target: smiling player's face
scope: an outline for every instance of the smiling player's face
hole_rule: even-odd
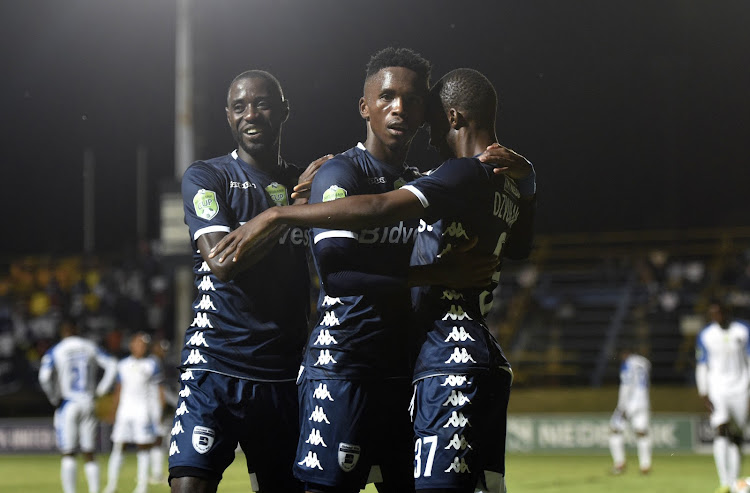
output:
[[[283,100],[275,84],[271,81],[262,77],[250,77],[235,81],[229,90],[226,111],[227,119],[234,138],[242,152],[250,156],[257,156],[264,153],[277,151],[282,125],[288,116],[289,110],[287,102]]]
[[[425,113],[426,81],[418,76],[415,71],[402,67],[389,67],[381,70],[366,81],[363,96],[360,101],[360,112],[363,118],[368,120],[372,135],[377,143],[394,152],[407,148],[418,129],[424,121]]]

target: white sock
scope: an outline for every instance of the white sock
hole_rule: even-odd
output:
[[[149,449],[140,450],[140,448],[137,452],[137,488],[146,488],[148,483],[149,474],[150,458]]]
[[[108,470],[107,485],[105,489],[106,492],[111,492],[116,490],[119,477],[119,474],[122,463],[122,456],[123,444],[121,443],[115,442],[108,462]]]
[[[614,466],[618,468],[624,466],[625,462],[625,454],[624,435],[621,433],[611,433],[609,439],[609,445],[611,454],[613,461]]]
[[[714,437],[713,446],[713,452],[720,483],[723,486],[730,486],[728,471],[728,451],[729,441],[727,437],[721,436]]]
[[[99,466],[95,459],[91,461],[85,462],[84,467],[84,471],[86,476],[89,489],[89,493],[98,493],[99,489],[100,478],[99,471]]]
[[[728,444],[727,457],[727,476],[730,485],[734,485],[739,477],[741,466],[741,456],[739,448],[735,443],[731,442]]]
[[[63,456],[61,462],[61,479],[63,491],[65,493],[75,493],[76,489],[77,475],[77,466],[75,457],[69,456]]]
[[[637,448],[638,452],[639,464],[641,470],[646,470],[650,469],[651,465],[652,457],[652,443],[650,435],[644,435],[646,436],[637,437],[636,440]]]
[[[164,448],[160,445],[155,445],[149,449],[150,458],[151,464],[151,477],[152,479],[161,481],[163,479],[164,459]]]

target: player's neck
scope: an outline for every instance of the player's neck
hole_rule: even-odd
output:
[[[368,131],[368,136],[364,144],[366,150],[377,160],[394,167],[402,167],[406,159],[408,153],[409,147],[408,145],[402,148],[396,149],[392,149],[387,146],[381,141],[374,137],[372,133]]]
[[[475,156],[484,152],[488,146],[498,141],[493,129],[471,129],[467,127],[460,132],[456,142],[456,156],[459,158]]]
[[[270,174],[278,167],[280,159],[279,156],[279,151],[278,147],[273,148],[272,150],[266,153],[259,153],[255,155],[251,155],[241,148],[236,149],[238,157],[244,162],[253,167]]]

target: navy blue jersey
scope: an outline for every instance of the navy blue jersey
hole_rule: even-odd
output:
[[[477,235],[479,239],[473,250],[501,256],[514,224],[521,214],[520,193],[514,181],[506,176],[494,175],[491,167],[474,158],[449,159],[428,176],[423,177],[404,187],[416,194],[426,209],[425,221],[432,224],[419,233],[412,257],[412,265],[432,264],[439,255]],[[412,289],[413,299],[420,324],[427,328],[426,338],[421,347],[414,374],[415,380],[425,376],[446,373],[469,373],[508,365],[500,347],[485,325],[484,316],[488,313],[492,303],[492,291],[497,285],[500,274],[499,267],[489,288],[457,291],[438,286],[426,286]]]
[[[414,220],[377,228],[353,231],[313,229],[315,263],[321,276],[322,283],[318,307],[319,319],[311,334],[305,356],[306,376],[313,379],[410,377],[413,343],[409,321],[411,311],[405,279],[419,222]],[[310,203],[315,203],[333,200],[351,195],[384,193],[396,189],[419,176],[418,170],[404,166],[394,167],[377,160],[360,144],[355,147],[331,159],[320,168],[313,181]],[[335,262],[337,275],[344,270],[365,275],[359,284],[361,289],[341,295],[332,291],[332,284],[327,284],[327,271],[331,262]],[[399,279],[403,282],[390,285],[387,279]]]
[[[307,331],[309,299],[309,279],[306,260],[307,235],[297,227],[287,231],[272,250],[263,259],[228,282],[223,282],[213,275],[197,248],[197,240],[203,234],[214,232],[230,232],[268,208],[289,203],[289,196],[301,170],[282,162],[273,177],[240,160],[235,152],[229,155],[194,163],[186,170],[182,181],[185,221],[189,227],[193,250],[195,285],[199,293],[193,305],[194,318],[186,333],[181,359],[182,367],[188,369],[203,369],[238,377],[266,381],[295,380]]]

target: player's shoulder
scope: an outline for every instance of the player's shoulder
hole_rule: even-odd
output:
[[[336,155],[321,165],[315,177],[332,177],[350,175],[358,175],[362,174],[365,166],[360,154],[356,152],[357,148],[354,148]]]
[[[189,165],[183,176],[183,180],[209,175],[210,176],[223,176],[229,168],[233,167],[236,163],[231,154],[225,155],[203,160],[198,160]]]
[[[746,331],[750,332],[750,322],[746,320],[742,319],[735,319],[734,322],[736,324],[741,328]]]

